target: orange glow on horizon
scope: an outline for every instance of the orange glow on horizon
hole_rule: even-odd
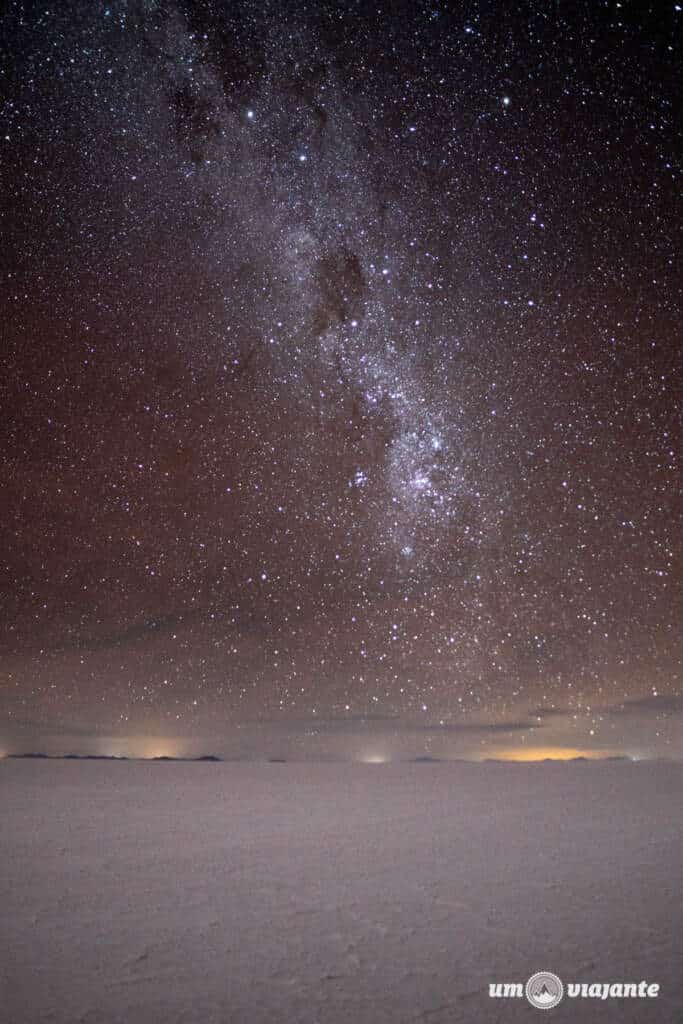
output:
[[[120,756],[134,758],[151,759],[157,757],[179,757],[184,753],[183,745],[179,741],[156,736],[137,736],[125,738],[103,738],[98,741],[98,752],[107,756]]]
[[[520,762],[539,761],[550,759],[560,761],[567,761],[575,758],[598,759],[608,756],[614,752],[607,750],[593,750],[549,746],[547,747],[512,748],[495,752],[489,755],[499,760]]]

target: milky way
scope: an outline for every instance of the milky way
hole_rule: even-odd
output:
[[[480,756],[507,744],[639,753],[680,754],[680,439],[676,185],[680,136],[675,120],[677,6],[586,5],[526,11],[504,4],[110,4],[10,5],[5,20],[2,142],[4,235],[2,483],[4,747],[122,749],[135,738],[162,737],[178,750],[212,748],[236,753],[359,754],[372,750]]]

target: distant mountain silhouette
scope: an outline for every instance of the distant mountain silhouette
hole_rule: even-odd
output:
[[[216,755],[208,754],[192,758],[176,757],[165,755],[160,755],[150,758],[129,758],[125,755],[83,754],[72,753],[51,755],[43,752],[27,752],[23,753],[11,753],[6,756],[13,759],[35,759],[105,761],[140,761],[147,760],[152,761],[219,762],[223,759]]]
[[[122,755],[87,754],[75,754],[72,753],[64,755],[55,755],[52,759],[87,760],[112,760],[116,761],[123,760],[128,760],[128,758]]]
[[[168,755],[159,755],[152,757],[128,757],[124,755],[90,754],[69,753],[65,754],[48,754],[39,750],[20,753],[10,753],[5,756],[11,759],[126,761],[185,762],[220,763],[224,761],[235,763],[250,763],[250,757],[229,756],[224,758],[214,754],[204,754],[193,757],[180,757]],[[600,758],[590,758],[579,756],[570,759],[554,758],[547,758],[534,762],[514,762],[506,758],[487,758],[480,760],[470,760],[466,758],[441,758],[428,755],[419,755],[404,763],[427,764],[431,763],[464,764],[474,765],[479,764],[496,764],[508,766],[513,763],[524,764],[586,763],[601,762],[630,763],[636,760],[627,755],[612,755]],[[266,758],[266,763],[279,764],[288,763],[288,758],[275,756]],[[344,759],[322,757],[318,763],[343,763]],[[669,762],[668,758],[644,758],[648,761]],[[254,757],[254,762],[261,759]]]
[[[216,755],[210,754],[196,756],[194,757],[188,757],[164,755],[159,755],[145,760],[168,762],[220,762],[222,759]]]

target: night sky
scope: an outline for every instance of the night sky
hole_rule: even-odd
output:
[[[2,309],[0,749],[20,751],[360,758],[529,756],[546,752],[683,756],[679,347],[677,29],[683,14],[675,3],[487,3],[83,2],[8,3],[2,33]]]

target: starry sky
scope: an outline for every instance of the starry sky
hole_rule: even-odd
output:
[[[676,117],[679,5],[618,3],[260,2],[11,2],[3,15],[1,114],[2,310],[0,749],[152,754],[211,753],[242,757],[521,757],[530,752],[683,756],[681,677],[680,292],[676,266],[680,129]]]

